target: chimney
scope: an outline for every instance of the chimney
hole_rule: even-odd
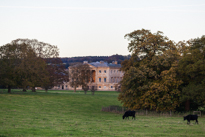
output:
[[[103,64],[104,62],[105,61],[100,61],[100,64]]]
[[[112,64],[117,64],[117,61],[112,61]]]
[[[87,61],[83,61],[83,64],[87,64],[89,62]]]

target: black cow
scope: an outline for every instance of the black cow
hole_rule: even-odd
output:
[[[123,120],[124,118],[128,118],[129,120],[129,116],[132,116],[132,120],[134,118],[135,120],[135,111],[126,111],[123,116]]]
[[[197,123],[198,125],[198,116],[197,115],[193,115],[189,114],[191,115],[184,116],[184,120],[187,120],[187,124],[190,124],[190,120],[196,120],[195,125]]]

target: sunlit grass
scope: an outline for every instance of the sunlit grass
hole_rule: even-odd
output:
[[[43,91],[37,91],[37,93],[30,93],[32,92],[23,93],[20,91],[13,91],[11,95],[0,91],[0,137],[21,136],[61,136],[198,136],[205,136],[205,118],[199,117],[199,125],[195,125],[193,120],[189,126],[181,117],[168,117],[146,116],[136,116],[136,120],[122,120],[122,114],[118,114],[101,111],[102,106],[117,105],[121,105],[117,99],[118,93],[116,92],[97,92],[94,96],[88,92],[86,96],[83,91],[78,91],[74,94],[73,91],[49,91],[46,93]]]

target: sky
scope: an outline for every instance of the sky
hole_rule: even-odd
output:
[[[0,0],[0,47],[16,39],[21,38],[35,39],[52,45],[56,45],[59,49],[59,57],[66,57],[89,56],[110,56],[115,54],[124,55],[130,54],[127,48],[129,41],[124,38],[125,35],[136,30],[147,29],[154,33],[161,31],[171,40],[177,42],[194,38],[200,37],[205,34],[205,0]]]

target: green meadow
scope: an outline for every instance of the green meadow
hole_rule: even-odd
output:
[[[120,136],[124,137],[129,136],[150,136],[154,137],[163,136],[176,136],[190,137],[194,136],[199,137],[205,136],[205,117],[199,117],[199,123],[197,126],[193,120],[190,125],[186,125],[187,121],[183,121],[183,117],[147,116],[140,116],[136,115],[136,119],[122,120],[122,114],[118,114],[109,112],[102,112],[101,110],[102,106],[118,105],[122,104],[117,100],[118,94],[117,92],[113,92],[97,91],[94,96],[89,92],[85,95],[83,91],[78,91],[74,94],[73,91],[48,91],[48,92],[36,90],[38,91],[36,93],[28,92],[24,93],[20,91],[13,90],[11,94],[6,93],[6,91],[0,89],[0,137],[50,137],[61,136],[59,137],[81,136],[85,137],[96,136],[96,137],[101,136],[109,137],[114,136]]]

